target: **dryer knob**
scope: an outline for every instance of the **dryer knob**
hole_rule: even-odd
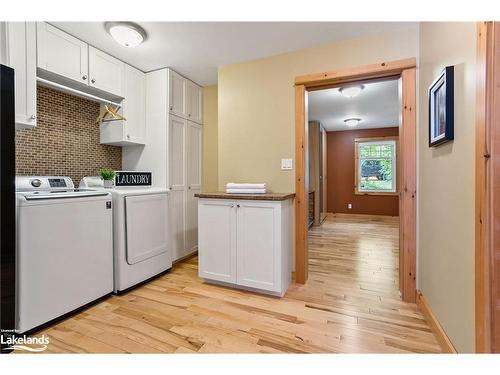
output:
[[[34,179],[30,181],[32,186],[37,188],[41,186],[42,182],[40,179]]]

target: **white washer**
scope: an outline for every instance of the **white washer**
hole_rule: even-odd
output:
[[[104,190],[111,192],[113,200],[114,291],[117,293],[122,292],[162,273],[172,267],[172,244],[169,217],[169,202],[167,189],[141,186],[142,187],[116,187]],[[89,176],[82,179],[80,183],[80,188],[97,189],[104,189],[101,177]]]
[[[105,191],[94,191],[75,189],[72,181],[69,177],[45,176],[16,176],[16,234],[17,238],[16,261],[16,328],[20,334],[32,330],[112,293],[113,285],[112,196]]]

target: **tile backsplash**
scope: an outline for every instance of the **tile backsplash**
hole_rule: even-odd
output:
[[[100,135],[99,126],[95,121],[99,113],[99,104],[91,101],[47,88],[38,86],[37,91],[37,128],[16,131],[16,175],[59,175],[71,177],[77,187],[82,177],[88,175],[96,175],[100,168],[105,167],[121,170],[122,151],[121,147],[104,145],[100,145]]]

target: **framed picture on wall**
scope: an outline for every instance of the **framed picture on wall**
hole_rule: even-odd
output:
[[[454,139],[454,67],[448,65],[434,81],[429,88],[429,147],[433,147]]]

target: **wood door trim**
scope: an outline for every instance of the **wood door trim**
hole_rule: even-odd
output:
[[[500,129],[498,125],[500,120],[500,22],[478,22],[477,27],[477,62],[476,91],[475,168],[476,172],[475,179],[475,314],[476,352],[483,353],[498,352],[500,345],[496,340],[500,339],[495,331],[500,332],[500,322],[495,321],[494,306],[495,285],[500,282],[499,276],[494,261],[495,239],[496,235],[494,223],[500,221],[500,215],[498,191],[498,177],[494,174],[500,166],[499,160]]]
[[[403,70],[417,67],[416,66],[416,59],[414,58],[405,59],[378,63],[340,70],[302,75],[295,78],[295,85],[303,85],[308,88],[312,88],[318,86],[325,86],[362,80],[390,77],[391,76],[399,76]]]
[[[402,178],[397,180],[401,183],[400,204],[401,223],[400,228],[401,247],[401,259],[400,280],[402,299],[409,302],[415,302],[416,294],[416,138],[416,58],[406,59],[361,66],[353,68],[299,76],[295,78],[295,149],[296,167],[295,184],[296,188],[295,209],[295,279],[298,284],[307,282],[308,259],[307,236],[307,205],[308,197],[307,164],[308,143],[306,122],[307,116],[307,102],[306,91],[329,86],[379,78],[399,76],[402,80],[402,112],[403,124],[409,128],[404,130],[400,125],[400,147],[401,159],[404,166],[399,174]]]
[[[308,203],[309,199],[308,194],[309,186],[306,166],[308,162],[308,133],[307,116],[306,89],[304,85],[297,85],[295,88],[295,157],[296,168],[295,185],[296,189],[295,206],[295,282],[303,284],[306,282],[308,275],[308,254],[307,247],[308,225]]]
[[[401,243],[400,252],[401,266],[400,270],[401,292],[403,300],[410,302],[415,302],[416,294],[416,214],[417,210],[416,205],[417,190],[416,185],[416,100],[416,68],[411,68],[403,71],[401,75],[402,85],[402,120],[399,133],[400,166],[399,168],[400,176],[399,180],[400,184],[400,235]]]

